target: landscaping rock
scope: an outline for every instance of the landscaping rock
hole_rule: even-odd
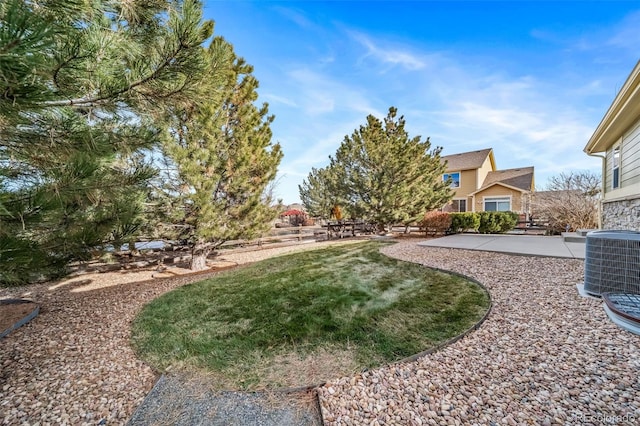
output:
[[[153,386],[159,376],[153,369],[137,358],[130,345],[130,324],[143,305],[167,292],[191,282],[203,280],[216,272],[122,283],[102,288],[99,282],[91,282],[88,290],[84,278],[77,284],[54,286],[50,283],[0,289],[0,298],[30,298],[40,306],[40,315],[0,340],[0,425],[28,424],[54,424],[93,425],[101,423],[111,425],[125,424]],[[328,243],[258,250],[254,252],[233,253],[227,252],[220,259],[240,264],[298,250],[308,250]],[[118,270],[117,277],[135,276],[135,273],[122,275]],[[85,291],[73,291],[79,284]]]
[[[337,378],[318,389],[325,425],[377,424],[396,425],[485,424],[638,424],[640,420],[640,338],[610,323],[598,300],[579,298],[574,284],[583,280],[583,261],[572,259],[541,258],[463,250],[420,247],[409,240],[382,249],[390,256],[464,274],[484,284],[490,291],[494,305],[488,319],[475,331],[446,348],[413,361],[374,369],[354,376]],[[158,375],[135,356],[129,344],[131,322],[145,303],[188,282],[204,279],[206,274],[126,284],[77,293],[63,286],[50,291],[47,284],[0,290],[0,297],[28,297],[42,306],[39,316],[0,340],[0,424],[25,424],[124,425],[152,388]],[[220,258],[243,264],[289,250],[278,251],[260,250]]]
[[[411,242],[404,242],[382,249],[389,256],[467,275],[486,285],[494,303],[491,314],[478,330],[440,351],[423,357],[414,362],[375,369],[358,376],[335,379],[319,389],[324,418],[327,425],[367,424],[385,417],[384,413],[359,408],[373,403],[389,407],[391,402],[399,408],[392,410],[393,424],[420,424],[417,419],[427,424],[591,424],[606,421],[630,425],[640,423],[640,380],[637,374],[640,363],[640,337],[624,331],[609,321],[598,300],[579,298],[574,284],[583,280],[583,262],[579,260],[528,257],[493,253],[420,247]],[[611,386],[627,396],[610,391]],[[615,387],[623,382],[622,390]]]

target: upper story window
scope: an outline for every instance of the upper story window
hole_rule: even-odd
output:
[[[620,146],[614,148],[612,158],[613,165],[612,170],[612,189],[620,188]]]
[[[459,188],[460,186],[460,172],[454,172],[452,173],[445,173],[443,176],[443,181],[451,180],[450,188]]]

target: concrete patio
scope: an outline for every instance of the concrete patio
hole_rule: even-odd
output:
[[[565,242],[561,236],[516,235],[490,234],[455,234],[418,243],[418,246],[467,249],[525,255],[585,259],[585,243],[573,242]]]

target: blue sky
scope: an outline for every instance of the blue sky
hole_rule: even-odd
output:
[[[368,114],[383,118],[391,105],[404,115],[409,136],[430,137],[433,146],[442,146],[444,155],[492,147],[498,169],[535,166],[536,187],[543,187],[551,175],[573,170],[600,170],[600,159],[588,157],[582,150],[640,56],[640,1],[631,1],[367,1],[205,1],[205,18],[215,20],[215,32],[233,44],[237,53],[255,67],[254,74],[260,83],[259,102],[269,102],[269,111],[277,117],[272,125],[274,140],[280,143],[284,153],[275,194],[287,204],[299,201],[298,186],[313,167],[324,167],[345,137],[365,122]]]

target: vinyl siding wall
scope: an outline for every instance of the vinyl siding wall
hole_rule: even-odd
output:
[[[640,187],[640,119],[634,123],[634,124],[623,136],[618,142],[610,147],[606,153],[606,166],[604,187],[605,191],[605,198],[613,198],[629,194],[627,189],[635,185]],[[619,146],[620,148],[620,163],[619,188],[615,189],[612,188],[613,178],[613,157],[614,149]]]
[[[632,230],[636,231],[640,230],[640,118],[624,134],[619,140],[608,149],[606,153],[604,183],[604,194],[602,208],[602,229]],[[612,189],[613,175],[613,155],[615,147],[620,147],[620,155],[619,188]]]

